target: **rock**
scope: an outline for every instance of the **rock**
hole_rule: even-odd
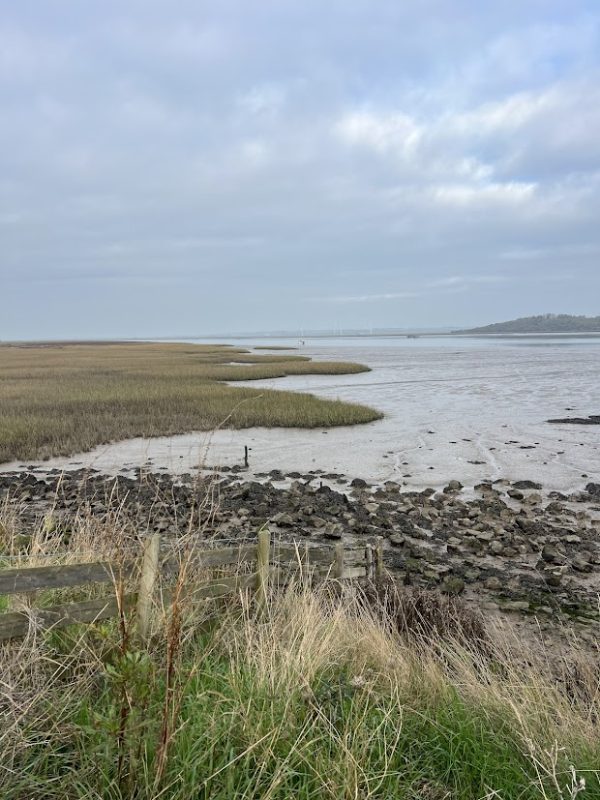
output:
[[[495,540],[490,543],[490,552],[494,555],[499,555],[503,553],[504,547],[502,543],[497,540]]]
[[[519,528],[527,535],[531,537],[544,536],[546,533],[546,528],[542,523],[529,519],[525,516],[519,516],[515,520]]]
[[[405,537],[400,534],[392,534],[389,538],[390,544],[396,547],[399,547],[405,545],[406,541]]]
[[[542,498],[540,494],[536,493],[532,493],[525,498],[525,502],[529,505],[538,505],[542,503]]]
[[[522,480],[513,482],[512,487],[518,490],[536,490],[538,491],[542,489],[542,485],[538,483],[528,480]]]
[[[571,562],[573,569],[579,572],[587,573],[592,571],[592,565],[590,562],[589,554],[585,553],[581,553],[576,555],[575,555]]]
[[[497,576],[491,576],[485,580],[484,584],[485,588],[491,591],[496,591],[501,590],[504,584]]]
[[[295,525],[295,521],[289,513],[281,512],[271,517],[271,521],[275,524],[284,527],[290,527]]]
[[[507,490],[507,495],[513,499],[516,500],[521,501],[525,498],[522,492],[513,488],[511,488]]]
[[[367,488],[368,485],[366,481],[360,478],[354,478],[350,483],[350,487],[355,488]]]
[[[530,610],[530,606],[529,602],[525,601],[510,601],[503,604],[501,608],[507,611],[516,612],[527,612]]]
[[[551,569],[547,569],[543,571],[543,576],[547,585],[552,587],[556,587],[560,586],[563,577],[561,571],[555,571]]]
[[[312,527],[319,529],[326,527],[327,521],[321,517],[315,515],[311,515],[308,520]]]
[[[565,556],[559,552],[557,548],[550,544],[545,544],[542,549],[541,556],[543,561],[547,563],[561,565],[565,563]]]
[[[463,485],[457,480],[451,480],[448,484],[444,489],[444,493],[448,493],[457,492],[463,489]]]

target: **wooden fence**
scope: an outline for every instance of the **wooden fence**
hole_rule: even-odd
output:
[[[65,627],[77,623],[92,623],[118,616],[122,609],[135,609],[137,630],[143,638],[147,635],[159,575],[167,579],[179,571],[180,562],[172,556],[161,558],[161,544],[159,534],[146,539],[142,556],[120,565],[103,562],[0,569],[0,596],[31,595],[40,591],[71,588],[93,584],[120,584],[124,579],[137,585],[137,591],[120,596],[117,592],[107,596],[86,601],[0,613],[0,642],[26,636],[33,626],[44,629]],[[210,571],[243,567],[247,572],[220,576],[208,581],[199,581],[193,585],[192,595],[195,600],[218,599],[249,588],[255,592],[257,603],[264,603],[269,582],[275,578],[282,584],[300,570],[317,579],[349,580],[380,575],[383,569],[383,551],[381,538],[362,548],[346,549],[341,541],[334,546],[310,546],[305,543],[272,542],[268,530],[259,532],[256,544],[234,546],[217,549],[194,550],[191,561],[196,575],[198,569]]]

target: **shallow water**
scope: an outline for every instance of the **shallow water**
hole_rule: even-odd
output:
[[[396,480],[409,487],[442,486],[453,477],[470,486],[486,478],[535,479],[549,489],[568,491],[600,478],[600,426],[552,425],[545,420],[558,417],[600,414],[600,337],[506,337],[490,339],[408,338],[311,339],[298,352],[320,359],[357,361],[370,365],[372,372],[346,376],[300,376],[252,382],[249,386],[297,390],[372,405],[386,413],[383,420],[367,425],[324,430],[260,429],[189,434],[169,438],[139,439],[100,447],[87,454],[44,462],[44,468],[90,466],[110,473],[147,463],[176,473],[187,472],[197,464],[230,465],[242,463],[244,445],[250,446],[251,471],[319,469],[377,481]],[[267,344],[298,344],[297,340],[268,340]],[[15,469],[15,462],[1,469]]]

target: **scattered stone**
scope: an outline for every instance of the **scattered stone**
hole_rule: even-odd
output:
[[[485,481],[478,483],[476,496],[460,494],[461,483],[449,480],[445,491],[405,489],[392,480],[369,492],[319,486],[319,479],[335,481],[343,479],[336,473],[287,473],[289,488],[276,485],[284,476],[278,469],[263,475],[262,482],[237,474],[236,468],[177,477],[130,467],[128,472],[110,478],[82,469],[67,474],[26,472],[0,473],[0,505],[9,504],[20,527],[13,545],[27,552],[33,531],[41,529],[44,517],[51,514],[55,524],[52,536],[68,535],[71,520],[85,512],[101,522],[108,518],[116,497],[123,503],[123,514],[136,530],[160,531],[165,538],[197,529],[216,542],[252,538],[264,522],[272,524],[276,537],[295,542],[308,535],[315,544],[341,540],[356,548],[378,536],[386,537],[385,566],[413,585],[464,594],[467,601],[490,605],[490,593],[498,594],[500,609],[506,603],[523,603],[520,609],[559,608],[574,625],[585,616],[581,609],[594,609],[600,588],[600,534],[594,510],[600,502],[600,483],[588,483],[584,491],[567,496],[557,492],[548,493],[549,504],[542,505],[539,484],[529,482]],[[216,489],[217,502],[210,520],[206,521],[205,493]],[[352,489],[367,489],[366,480],[354,479]],[[516,505],[507,501],[506,492],[524,498]]]
[[[496,592],[503,588],[504,584],[497,576],[491,576],[485,580],[484,585],[488,590]]]
[[[550,544],[544,544],[541,555],[543,561],[547,563],[561,565],[565,563],[565,556],[557,550],[557,548]]]
[[[538,483],[528,480],[520,480],[512,483],[513,488],[519,490],[526,491],[530,490],[534,490],[538,491],[542,489],[542,485]]]
[[[460,481],[456,480],[451,480],[448,484],[444,489],[444,493],[448,493],[457,492],[463,489],[463,485]]]
[[[585,553],[581,553],[574,556],[571,562],[573,569],[579,572],[586,573],[591,572],[593,567],[590,561],[589,555]]]
[[[502,607],[505,611],[516,612],[527,612],[530,610],[530,606],[529,602],[525,601],[510,601],[503,603]]]

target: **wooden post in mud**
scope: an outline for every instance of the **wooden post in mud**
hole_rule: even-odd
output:
[[[150,628],[152,601],[159,570],[160,534],[157,533],[148,538],[144,545],[140,581],[138,592],[136,622],[138,635],[143,641],[147,641]]]
[[[342,540],[335,545],[335,557],[333,571],[333,577],[339,580],[343,579],[344,567],[344,545]]]
[[[244,447],[244,464],[245,468],[249,468],[249,453],[250,449],[247,445],[245,446]]]
[[[376,581],[380,581],[383,576],[384,567],[383,562],[383,537],[379,536],[376,539],[374,550],[374,576]]]
[[[266,606],[269,577],[270,547],[270,531],[267,529],[261,529],[258,534],[257,553],[256,594],[256,602],[259,612],[263,612]]]

